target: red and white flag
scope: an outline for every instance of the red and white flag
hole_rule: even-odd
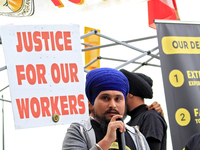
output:
[[[149,23],[149,27],[156,29],[156,26],[154,22],[154,19],[173,20],[180,20],[177,9],[176,1],[174,0],[149,0],[148,3],[148,15]]]

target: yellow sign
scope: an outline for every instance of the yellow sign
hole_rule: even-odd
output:
[[[165,36],[167,37],[163,37],[161,43],[162,41],[162,48],[164,53],[167,54],[200,54],[200,37],[189,37],[173,36]]]
[[[181,71],[180,71],[176,69],[174,70],[172,70],[169,75],[169,80],[171,84],[175,87],[181,87],[183,85],[184,81],[184,76]]]
[[[100,55],[100,49],[95,49],[93,50],[85,51],[85,63],[86,65],[96,58]],[[100,44],[100,37],[96,35],[91,35],[89,36],[85,38],[84,37],[84,42],[93,46],[99,46]],[[85,69],[91,70],[96,68],[100,68],[100,60],[97,60],[97,61],[93,63]],[[91,32],[92,30],[96,30],[94,28],[86,27],[85,28],[85,34]],[[99,34],[100,32],[101,31],[96,29]],[[86,46],[86,48],[88,47],[92,47],[90,46]]]
[[[190,114],[188,110],[184,108],[181,108],[177,110],[175,116],[176,122],[181,126],[187,126],[190,122],[191,118]]]

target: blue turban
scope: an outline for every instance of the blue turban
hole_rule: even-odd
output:
[[[125,75],[121,72],[115,69],[109,68],[99,68],[92,70],[87,74],[86,79],[86,84],[85,91],[88,99],[93,106],[96,98],[101,91],[112,90],[114,90],[122,92],[124,96],[125,99],[129,91],[129,84],[128,80]]]

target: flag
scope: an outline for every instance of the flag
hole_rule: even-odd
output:
[[[63,7],[64,7],[63,2],[62,4],[61,0],[51,0],[54,4],[54,5],[60,7],[58,8]]]
[[[69,0],[70,2],[80,5],[84,4],[84,0]]]
[[[176,2],[175,0],[149,0],[148,3],[148,15],[149,23],[149,27],[156,29],[156,26],[154,22],[154,19],[167,20],[180,20],[178,13]]]

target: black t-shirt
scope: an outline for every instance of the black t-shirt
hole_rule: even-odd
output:
[[[198,134],[194,134],[189,140],[185,147],[185,150],[200,150],[200,133],[196,133]]]
[[[91,123],[93,128],[95,132],[96,138],[96,143],[97,143],[101,140],[102,140],[105,135],[100,127],[100,124],[94,120],[91,120]],[[136,150],[135,144],[134,143],[131,137],[128,132],[125,132],[125,138],[126,146],[126,150]],[[117,139],[116,141],[112,143],[109,149],[110,150],[119,150],[118,145]]]
[[[127,114],[131,116],[131,119],[127,124],[131,126],[138,126],[141,133],[144,135],[146,139],[149,138],[155,138],[155,139],[160,141],[161,143],[161,150],[166,150],[166,135],[167,125],[162,115],[157,112],[153,110],[149,110],[147,109],[145,103],[144,105],[140,105],[140,106],[134,109],[130,112]]]

